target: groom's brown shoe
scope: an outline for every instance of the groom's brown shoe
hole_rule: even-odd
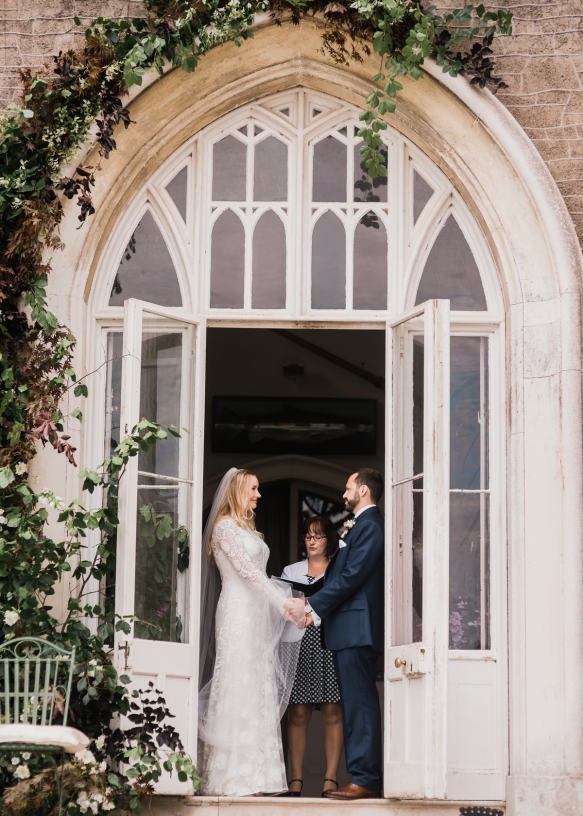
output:
[[[324,797],[330,799],[337,800],[350,801],[359,799],[376,798],[376,794],[372,791],[351,782],[342,788],[336,790],[332,789],[324,792]]]

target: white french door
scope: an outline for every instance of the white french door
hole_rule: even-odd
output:
[[[446,799],[447,765],[449,474],[450,308],[448,300],[431,300],[387,324],[387,485],[386,512],[387,536],[385,698],[388,716],[385,723],[385,796],[393,798]]]
[[[198,594],[202,485],[205,321],[193,316],[177,315],[173,310],[130,298],[125,302],[124,317],[120,439],[124,438],[142,418],[173,428],[179,436],[171,434],[131,459],[120,483],[118,547],[116,578],[116,614],[135,617],[129,636],[118,631],[115,646],[117,669],[131,676],[132,687],[146,689],[150,681],[163,693],[186,750],[194,757],[196,744],[198,634]],[[185,792],[186,786],[165,775],[156,788],[159,793]]]

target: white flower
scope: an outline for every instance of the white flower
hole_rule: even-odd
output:
[[[19,618],[19,613],[14,610],[10,610],[5,612],[4,617],[4,622],[9,626],[14,626],[18,622]]]
[[[30,771],[27,765],[19,765],[14,772],[14,777],[21,779],[25,779],[30,777]]]
[[[0,524],[5,524],[7,523],[7,519],[5,516],[1,515],[0,516]]]
[[[95,741],[96,748],[99,750],[102,750],[104,746],[106,738],[104,734],[101,734]]]
[[[19,462],[15,467],[15,474],[19,476],[22,475],[27,472],[27,464],[23,462]]]
[[[99,769],[101,772],[105,772],[107,769],[107,765],[106,761],[102,761],[99,765]]]
[[[19,765],[21,760],[20,759],[20,758],[16,756],[11,758],[11,764],[15,766]]]
[[[102,810],[105,811],[109,811],[114,809],[115,808],[115,804],[110,801],[105,801],[102,805]]]
[[[38,500],[38,503],[43,505],[47,505],[49,503],[49,499],[47,496],[43,495],[41,495]]]
[[[104,796],[100,793],[99,792],[95,792],[93,793],[92,794],[92,800],[96,802],[101,804],[104,800]]]
[[[87,765],[91,764],[95,762],[95,756],[91,751],[87,749],[83,749],[75,754],[75,758],[82,763]]]
[[[30,760],[31,756],[32,755],[28,752],[26,752],[22,754],[22,757],[25,762],[26,761]]]

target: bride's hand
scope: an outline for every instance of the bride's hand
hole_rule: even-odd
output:
[[[301,598],[288,598],[284,603],[284,615],[285,619],[293,623],[300,629],[304,629],[306,624],[305,605],[305,600]]]

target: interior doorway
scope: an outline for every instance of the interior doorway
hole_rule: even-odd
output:
[[[385,424],[385,331],[374,329],[298,329],[208,328],[206,366],[204,455],[205,519],[209,509],[213,486],[230,467],[247,467],[258,472],[261,495],[256,518],[257,529],[263,533],[271,552],[267,568],[268,575],[280,576],[284,567],[305,557],[300,535],[302,521],[311,515],[327,515],[339,529],[348,516],[341,501],[345,479],[360,466],[372,467],[384,474]],[[319,710],[312,713],[303,772],[303,796],[320,797],[326,769],[324,728]],[[340,786],[349,781],[343,754],[339,765],[338,780]],[[383,712],[383,671],[380,665],[377,684]],[[318,468],[334,472],[334,478],[318,476]],[[282,738],[287,745],[286,715],[282,722]]]

